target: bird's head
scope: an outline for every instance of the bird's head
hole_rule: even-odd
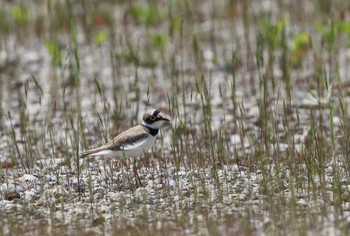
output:
[[[158,110],[157,109],[153,109],[144,113],[143,117],[142,124],[154,129],[158,129],[165,123],[163,122],[168,122],[171,121],[167,118],[163,117],[162,113]]]

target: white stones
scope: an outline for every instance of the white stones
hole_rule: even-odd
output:
[[[24,193],[23,200],[26,202],[35,202],[38,198],[39,200],[40,195],[35,193],[36,192],[30,191],[25,191]]]
[[[232,135],[231,134],[230,139],[231,143],[234,145],[240,144],[241,140],[240,135],[236,134]]]
[[[16,212],[21,211],[22,207],[22,205],[18,204],[9,203],[4,206],[5,210],[5,211],[10,212]]]
[[[12,183],[4,183],[0,186],[0,190],[2,194],[5,194],[11,192],[23,193],[25,190],[26,189],[22,186],[18,184]]]
[[[55,169],[61,164],[65,161],[64,160],[63,158],[49,158],[47,159],[41,159],[37,161],[36,160],[36,164],[40,169],[41,167],[46,168]]]
[[[44,219],[51,215],[55,222],[68,225],[70,221],[77,220],[80,224],[88,223],[89,215],[92,211],[96,224],[110,227],[112,222],[121,217],[125,217],[131,220],[146,216],[153,221],[154,217],[171,220],[174,214],[181,215],[185,208],[189,217],[189,221],[198,224],[204,223],[207,216],[214,217],[224,214],[235,214],[250,207],[256,211],[260,211],[264,200],[264,194],[260,191],[264,180],[264,175],[270,175],[260,170],[252,171],[247,167],[231,164],[227,165],[223,164],[217,171],[217,181],[214,177],[212,166],[206,166],[199,168],[187,169],[181,166],[179,170],[171,166],[166,170],[158,166],[150,168],[142,168],[142,179],[145,186],[134,189],[134,177],[129,170],[117,170],[112,174],[111,170],[90,166],[81,172],[78,178],[73,171],[63,173],[58,169],[51,173],[48,168],[40,170],[40,175],[36,173],[19,175],[15,180],[18,184],[10,184],[7,188],[2,183],[0,190],[7,189],[14,189],[18,191],[21,199],[15,198],[10,201],[4,200],[0,201],[0,211],[13,212],[29,207],[32,212],[34,219]],[[297,197],[297,207],[310,207],[308,196],[301,192]],[[279,198],[281,193],[287,200],[292,196],[287,188],[285,191],[276,192],[274,197]],[[327,184],[332,181],[332,165],[328,165],[327,170]],[[279,173],[283,172],[286,179],[285,184],[288,188],[288,181],[289,170],[279,169]],[[347,185],[349,181],[345,177],[340,180],[343,185]],[[208,215],[204,215],[197,209],[205,209]],[[271,165],[269,170],[273,175],[275,166]],[[333,198],[332,191],[327,191],[328,197]],[[307,183],[307,178],[300,177],[299,180]],[[344,186],[345,192],[349,189]],[[319,180],[314,180],[317,185]]]
[[[115,202],[119,200],[119,194],[114,192],[108,192],[107,195],[109,199],[113,202]]]
[[[102,187],[96,187],[93,189],[93,193],[94,195],[100,193],[98,194],[105,195],[107,193],[106,189]]]
[[[73,191],[80,192],[84,192],[86,188],[86,185],[84,180],[80,178],[81,179],[79,179],[75,177],[70,179],[70,186],[75,190]]]
[[[28,174],[25,174],[17,180],[21,181],[22,183],[27,182],[27,183],[29,182],[33,183],[38,181],[38,178],[36,176]]]

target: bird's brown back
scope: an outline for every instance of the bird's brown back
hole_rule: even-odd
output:
[[[112,150],[114,151],[123,150],[123,146],[126,144],[131,144],[143,139],[147,138],[149,134],[148,135],[147,128],[142,125],[138,125],[128,130],[123,132],[110,141],[104,145],[103,146],[88,150],[81,153],[80,157],[83,158],[89,155],[105,150]]]

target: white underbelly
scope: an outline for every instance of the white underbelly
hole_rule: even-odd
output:
[[[118,151],[112,150],[104,150],[100,152],[94,154],[92,154],[97,156],[98,155],[111,158],[123,159],[126,158],[138,157],[142,156],[145,152],[149,151],[155,143],[156,137],[152,136],[145,141],[145,142],[140,145],[134,147],[131,145],[125,148],[125,150],[116,150]]]

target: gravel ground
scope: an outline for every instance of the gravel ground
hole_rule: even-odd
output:
[[[109,41],[99,46],[89,44],[78,27],[79,71],[80,84],[76,88],[72,83],[74,60],[71,48],[62,46],[66,56],[63,68],[53,67],[51,56],[41,39],[29,36],[25,41],[22,37],[8,36],[4,51],[0,46],[0,70],[5,72],[0,91],[1,113],[0,141],[0,235],[19,234],[32,235],[45,234],[89,235],[98,234],[137,234],[256,235],[302,234],[335,235],[347,233],[350,220],[350,186],[344,129],[350,112],[341,110],[340,97],[345,104],[349,104],[348,83],[350,51],[346,49],[337,51],[338,78],[331,81],[331,88],[319,91],[315,79],[319,61],[328,52],[322,51],[316,56],[317,46],[323,45],[319,37],[314,37],[314,48],[306,52],[300,65],[291,71],[291,87],[288,95],[279,61],[269,72],[267,68],[257,68],[255,58],[260,31],[255,26],[245,33],[243,17],[235,21],[219,19],[210,22],[210,2],[206,1],[199,8],[199,21],[193,29],[185,25],[183,38],[170,39],[163,56],[154,49],[150,54],[157,60],[154,67],[147,61],[150,45],[146,30],[135,23],[133,30],[117,34],[121,39],[118,46]],[[136,161],[143,186],[136,189],[132,168],[132,160],[120,161],[91,158],[76,160],[77,152],[102,144],[109,138],[139,122],[141,113],[149,107],[157,107],[172,118],[172,125],[164,129],[151,152]],[[140,55],[138,63],[112,62],[110,52],[125,55],[129,46]],[[279,11],[277,1],[263,1],[251,10],[255,15]],[[267,144],[263,146],[262,111],[266,111],[270,133]],[[260,79],[263,72],[275,79],[275,85],[269,80],[266,85],[267,97],[266,102]],[[300,24],[290,24],[286,31],[287,38],[305,29]],[[114,11],[115,22],[124,22],[123,5]],[[324,74],[332,75],[335,65],[324,63]],[[63,45],[71,45],[69,36],[62,34],[58,41]],[[200,59],[196,59],[193,34],[197,36]],[[305,159],[310,156],[318,171],[310,170]],[[302,14],[316,11],[308,1]],[[211,161],[212,151],[224,160],[217,163]],[[213,140],[208,136],[205,124],[207,115]],[[236,92],[232,94],[232,70],[235,74]],[[328,155],[326,160],[320,160],[319,149]],[[233,49],[237,52],[235,66],[231,62]],[[162,23],[155,31],[168,32]],[[233,97],[239,106],[235,111],[232,103]],[[248,53],[246,46],[247,41],[251,47]],[[276,61],[280,52],[276,49]],[[292,156],[295,160],[284,160]]]

